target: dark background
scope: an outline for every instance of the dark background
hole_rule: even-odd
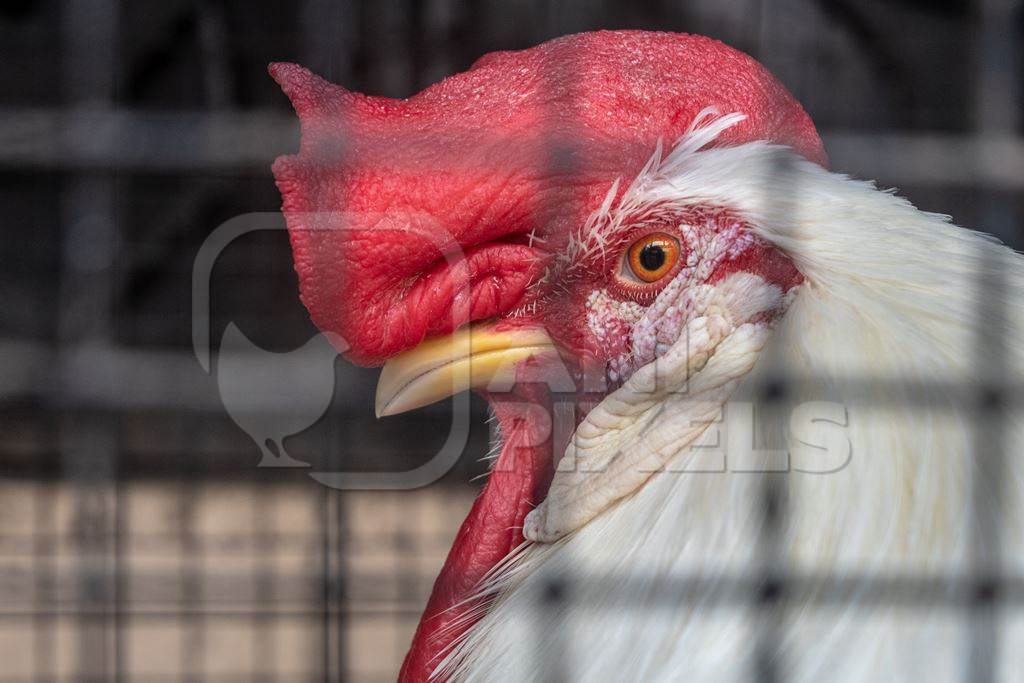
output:
[[[297,120],[265,69],[269,61],[295,61],[344,86],[375,95],[407,96],[491,51],[522,48],[568,33],[608,27],[697,32],[715,37],[761,60],[802,102],[823,135],[834,169],[896,187],[922,209],[951,214],[958,224],[993,232],[1016,248],[1024,244],[1018,221],[1024,198],[1021,61],[1024,14],[1019,3],[909,0],[625,2],[462,1],[150,2],[16,0],[0,9],[0,210],[4,224],[0,258],[0,680],[390,679],[448,541],[473,493],[488,438],[479,402],[464,458],[444,481],[414,494],[337,493],[312,482],[305,469],[258,468],[259,450],[223,409],[214,375],[204,372],[192,352],[192,273],[197,252],[215,227],[240,214],[277,211],[281,202],[268,168],[274,157],[297,149]],[[375,373],[338,364],[335,401],[321,422],[287,442],[289,452],[320,469],[409,469],[430,457],[449,431],[446,404],[378,423],[371,413]],[[211,326],[214,345],[230,320],[261,348],[282,353],[299,347],[315,333],[299,301],[285,233],[273,231],[244,236],[226,250],[213,273]],[[296,669],[283,671],[269,653],[297,649]],[[217,527],[226,515],[243,521]]]

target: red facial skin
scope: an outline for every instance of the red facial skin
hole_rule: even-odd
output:
[[[628,181],[638,172],[660,139],[669,143],[685,133],[698,112],[709,106],[746,115],[746,120],[723,133],[713,144],[724,147],[761,139],[792,147],[808,159],[825,165],[825,154],[810,119],[778,81],[752,59],[711,39],[688,35],[626,31],[573,35],[521,52],[492,53],[467,70],[404,100],[361,96],[329,83],[294,64],[274,64],[270,71],[292,101],[303,125],[300,154],[281,158],[273,165],[293,246],[301,296],[317,326],[346,340],[350,361],[374,366],[432,336],[443,335],[473,320],[506,319],[508,325],[544,325],[552,336],[579,357],[586,372],[592,358],[580,307],[571,294],[558,306],[551,302],[533,315],[509,317],[534,294],[527,288],[602,200],[616,178]],[[542,497],[550,480],[553,443],[541,426],[548,399],[545,391],[521,384],[517,396],[540,411],[529,416],[499,397],[491,397],[506,441],[490,477],[458,535],[435,587],[401,672],[401,681],[425,681],[451,642],[472,624],[469,619],[452,626],[468,609],[458,606],[488,571],[521,541],[522,518]],[[770,268],[771,257],[752,253],[745,269]]]
[[[595,335],[593,325],[598,324],[588,318],[587,298],[594,291],[604,291],[615,300],[633,302],[645,307],[651,305],[670,282],[679,277],[684,278],[684,290],[695,285],[716,284],[736,272],[747,272],[777,286],[785,293],[803,282],[803,277],[790,259],[762,239],[756,237],[740,216],[725,208],[700,205],[693,205],[667,215],[662,222],[649,222],[633,228],[626,227],[617,235],[607,237],[604,248],[592,254],[567,276],[553,275],[558,283],[535,304],[536,316],[554,339],[580,363],[592,369],[592,380],[603,376],[608,360],[630,353],[632,327],[628,320],[603,317],[599,323],[605,334]],[[678,261],[655,282],[645,282],[630,274],[626,256],[633,245],[652,234],[663,235],[676,240],[679,252]],[[730,249],[704,280],[690,281],[686,265],[696,246],[689,244],[681,226],[686,226],[704,236],[717,235],[718,244]],[[588,393],[604,393],[618,387],[625,376],[597,387],[590,381]],[[781,310],[764,312],[751,322],[769,321],[781,314]],[[695,263],[707,268],[708,254],[697,253]]]

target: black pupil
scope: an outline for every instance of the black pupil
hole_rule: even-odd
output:
[[[655,243],[645,245],[639,256],[639,262],[644,269],[650,271],[656,271],[664,265],[666,258],[665,251],[661,244]]]

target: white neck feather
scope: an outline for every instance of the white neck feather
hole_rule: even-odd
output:
[[[849,441],[849,459],[839,471],[826,474],[794,471],[784,475],[790,495],[781,538],[786,570],[833,576],[950,575],[968,570],[974,381],[977,377],[977,328],[983,297],[999,296],[1006,320],[983,320],[988,332],[1005,334],[1008,368],[999,378],[1019,383],[1024,365],[1024,260],[985,236],[953,226],[942,216],[920,212],[902,198],[825,170],[773,145],[755,143],[731,148],[689,151],[672,166],[670,181],[644,190],[680,201],[727,206],[746,218],[751,228],[791,257],[807,279],[759,362],[726,408],[742,412],[767,375],[805,378],[790,387],[787,402],[828,401],[838,404],[847,425],[817,424],[799,438],[817,446],[840,434]],[[490,588],[497,596],[489,611],[438,669],[468,681],[539,681],[553,663],[572,680],[750,681],[758,620],[756,610],[734,602],[668,601],[657,597],[669,579],[757,575],[762,512],[759,502],[764,475],[731,471],[705,472],[658,472],[638,491],[560,542],[527,547],[512,560]],[[879,605],[856,591],[821,603],[802,598],[781,614],[779,664],[786,681],[961,680],[968,620],[951,606],[911,607]],[[1002,491],[1005,571],[1024,572],[1024,474],[1015,457],[1024,441],[1021,418],[1010,411],[1006,445],[1009,468]],[[1024,680],[1024,618],[1006,612],[998,669],[1004,680]],[[550,576],[565,578],[569,600],[547,609],[537,602]],[[827,455],[789,439],[791,458],[821,472]],[[981,293],[978,275],[983,268],[997,269],[1006,285],[1002,294]],[[590,580],[604,576],[630,579],[630,590],[587,588]],[[718,429],[727,459],[746,445],[730,442],[731,429]],[[700,455],[691,449],[677,459],[679,465]]]

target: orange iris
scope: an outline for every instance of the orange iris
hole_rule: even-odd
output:
[[[644,282],[651,283],[660,279],[670,272],[679,260],[680,252],[678,241],[665,233],[652,233],[645,236],[633,243],[629,248],[627,254],[627,261],[631,271],[636,278]]]

